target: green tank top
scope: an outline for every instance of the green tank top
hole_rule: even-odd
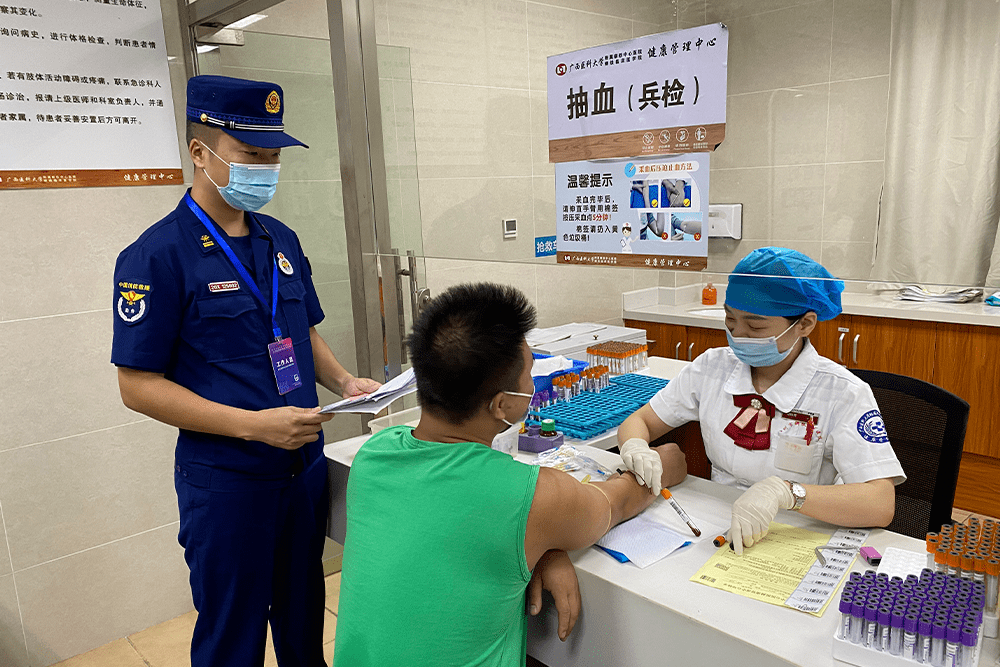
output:
[[[364,444],[352,464],[347,491],[347,526],[334,658],[334,667],[357,667],[394,665],[522,667],[525,662],[526,640],[525,591],[531,575],[523,552],[526,526],[539,469],[516,461],[508,455],[474,443],[446,444],[416,440],[410,427],[402,426],[381,431]]]

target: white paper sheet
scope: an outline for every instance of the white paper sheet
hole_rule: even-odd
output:
[[[574,323],[548,328],[537,328],[530,330],[526,336],[526,340],[529,346],[537,346],[550,343],[577,335],[599,331],[605,329],[607,325],[602,325],[591,323]]]
[[[373,393],[363,396],[349,398],[327,405],[320,412],[325,414],[334,413],[362,413],[373,414],[377,413],[399,398],[416,391],[416,380],[412,368],[407,370],[383,385]]]

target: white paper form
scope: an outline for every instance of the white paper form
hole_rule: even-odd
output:
[[[362,396],[348,398],[324,407],[320,412],[324,414],[335,413],[361,413],[374,414],[380,411],[399,398],[416,391],[416,379],[412,368],[407,370],[383,385],[373,393]]]

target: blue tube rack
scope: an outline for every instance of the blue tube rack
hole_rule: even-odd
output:
[[[542,408],[535,413],[542,419],[555,419],[557,429],[571,437],[582,440],[587,440],[618,426],[669,382],[665,379],[630,374],[612,378],[610,386],[599,393],[591,392],[583,392],[568,401]]]

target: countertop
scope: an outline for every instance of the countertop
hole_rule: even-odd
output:
[[[1000,307],[987,306],[982,301],[965,304],[953,304],[901,301],[888,294],[879,295],[856,293],[843,293],[842,300],[844,314],[946,323],[1000,327]],[[700,302],[670,303],[672,294],[668,289],[655,287],[623,293],[623,319],[719,329],[724,329],[724,313],[722,306],[725,292],[724,288],[719,288],[719,303],[714,306],[703,306]]]

